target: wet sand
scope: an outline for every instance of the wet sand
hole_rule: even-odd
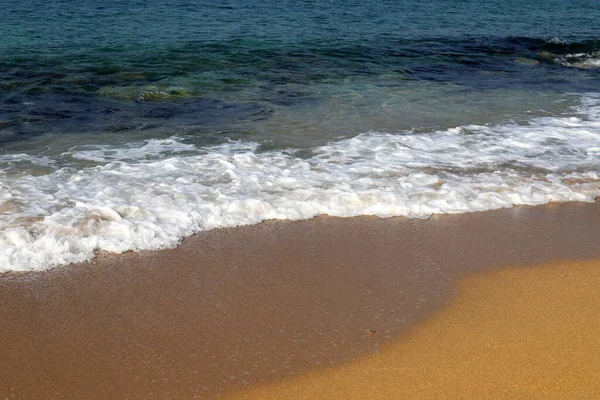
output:
[[[509,269],[468,277],[461,281],[457,297],[450,307],[415,328],[397,343],[385,347],[380,354],[365,357],[353,363],[306,375],[296,379],[240,393],[231,399],[488,399],[599,399],[600,394],[600,319],[597,314],[600,301],[600,260],[584,262],[560,262],[524,269]]]
[[[213,398],[316,371],[322,371],[374,354],[406,336],[423,321],[447,306],[454,297],[457,280],[473,272],[492,271],[507,265],[524,265],[561,259],[600,259],[600,204],[572,204],[524,207],[481,213],[437,216],[428,220],[361,218],[318,218],[308,221],[271,221],[253,226],[205,232],[188,239],[178,249],[102,256],[90,263],[62,267],[43,273],[7,274],[0,276],[0,377],[0,398]]]

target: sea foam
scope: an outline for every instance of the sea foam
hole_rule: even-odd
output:
[[[11,156],[0,160],[0,244],[0,272],[42,270],[58,265],[90,260],[97,251],[122,252],[130,250],[159,249],[176,246],[185,237],[199,231],[257,223],[269,219],[305,219],[324,214],[335,216],[377,215],[382,217],[399,216],[423,219],[435,214],[483,211],[523,204],[574,201],[592,202],[600,193],[600,98],[591,94],[583,99],[580,107],[570,116],[535,118],[526,124],[508,123],[490,126],[465,126],[428,133],[408,132],[393,133],[371,132],[333,142],[314,149],[309,157],[302,157],[294,150],[262,151],[260,144],[240,141],[207,147],[199,147],[186,143],[184,138],[155,139],[118,148],[103,146],[79,148],[62,155],[62,159],[85,160],[91,164],[78,168],[62,165],[44,156],[37,160],[52,172],[41,174],[8,174],[11,163],[24,159],[35,164],[34,156]]]
[[[555,58],[555,62],[564,66],[578,68],[600,68],[600,50],[595,52],[587,53],[578,53],[562,55]]]

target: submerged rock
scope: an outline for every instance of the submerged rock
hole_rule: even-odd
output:
[[[515,59],[515,61],[516,63],[524,65],[538,65],[539,63],[539,61],[537,60],[523,57],[519,57]]]
[[[98,95],[119,100],[142,101],[159,101],[172,100],[195,97],[196,94],[190,90],[182,87],[169,87],[147,86],[142,87],[138,86],[107,86],[98,90]]]
[[[548,61],[552,61],[555,57],[556,56],[552,53],[548,51],[541,51],[538,53],[538,57],[543,60]]]

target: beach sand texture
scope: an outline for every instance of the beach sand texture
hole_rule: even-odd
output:
[[[597,312],[600,301],[600,261],[582,262],[556,262],[531,268],[509,269],[467,277],[460,283],[458,295],[451,306],[417,327],[398,343],[387,346],[379,353],[350,364],[306,375],[297,379],[241,393],[231,399],[518,399],[600,399],[600,319]]]
[[[428,220],[324,217],[306,221],[271,221],[253,226],[204,232],[185,241],[178,249],[102,256],[90,263],[57,268],[43,273],[7,274],[0,276],[0,371],[1,398],[217,398],[317,371],[303,380],[257,393],[258,397],[287,392],[324,398],[340,389],[383,398],[402,383],[397,373],[406,373],[409,398],[422,390],[416,379],[451,398],[460,385],[488,393],[517,389],[524,393],[550,393],[552,383],[569,385],[578,376],[590,380],[597,376],[593,358],[598,344],[587,337],[597,331],[597,275],[592,263],[563,275],[564,269],[514,269],[496,273],[497,268],[567,259],[600,259],[600,204],[572,203],[537,207],[523,207],[480,213],[436,216]],[[490,278],[469,278],[462,286],[454,306],[430,320],[454,298],[457,281],[467,275],[491,270]],[[570,354],[572,348],[581,364],[569,364],[566,354],[544,352],[551,347]],[[522,371],[513,366],[509,350],[521,350]],[[520,387],[499,372],[511,370],[524,380]],[[482,339],[494,333],[502,335],[482,352]],[[523,325],[545,317],[553,332],[544,331],[545,321],[524,329]],[[467,374],[469,363],[490,366]],[[536,301],[518,298],[530,288]],[[537,365],[546,366],[546,376],[529,369]],[[457,363],[459,353],[465,353],[469,362]],[[581,292],[578,302],[564,300]],[[399,350],[413,356],[396,359]],[[573,383],[574,387],[591,390],[592,386]],[[451,321],[446,329],[435,318]],[[353,386],[342,382],[345,377],[355,381]],[[455,367],[444,368],[444,362],[454,362]],[[536,384],[526,379],[541,375]],[[560,366],[572,368],[557,375]],[[555,341],[572,340],[558,347]],[[560,306],[539,309],[555,302]],[[320,392],[326,385],[332,392]]]

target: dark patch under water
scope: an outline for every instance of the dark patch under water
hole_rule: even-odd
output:
[[[1,126],[0,143],[10,141],[26,139],[49,132],[75,133],[79,132],[92,133],[114,132],[154,128],[158,125],[169,125],[172,119],[171,125],[179,126],[184,125],[189,126],[201,124],[206,130],[225,123],[240,120],[254,120],[267,118],[270,110],[261,104],[253,103],[228,103],[215,99],[198,97],[189,99],[159,102],[131,102],[106,100],[90,94],[46,94],[19,95],[10,99],[0,106],[0,115],[9,117],[8,122]]]

